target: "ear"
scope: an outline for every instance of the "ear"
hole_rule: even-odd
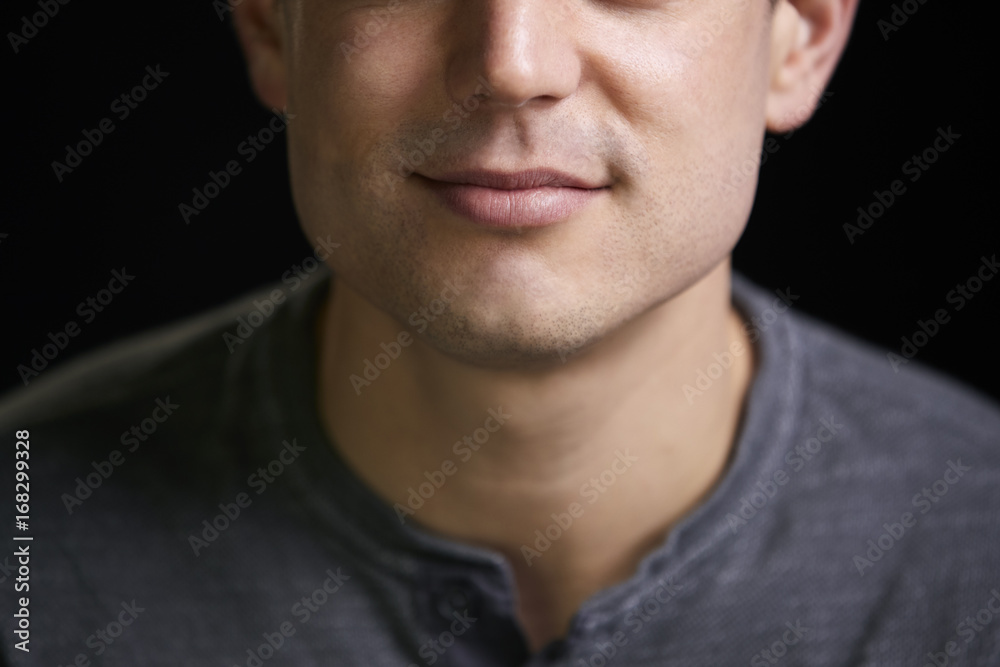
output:
[[[770,81],[766,104],[766,129],[776,133],[785,133],[802,125],[811,117],[845,47],[851,31],[858,0],[778,0],[772,17]]]
[[[230,0],[233,11],[234,26],[247,63],[250,79],[255,93],[262,104],[273,109],[284,110],[287,105],[287,74],[285,58],[283,3],[279,0]]]

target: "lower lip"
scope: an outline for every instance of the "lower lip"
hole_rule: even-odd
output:
[[[446,207],[461,216],[481,225],[498,228],[539,227],[562,221],[584,208],[598,198],[605,195],[609,188],[587,189],[571,187],[544,187],[516,190],[505,190],[474,185],[449,183],[427,179]]]

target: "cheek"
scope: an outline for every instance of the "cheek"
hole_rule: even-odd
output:
[[[663,22],[641,38],[619,36],[615,43],[626,45],[617,50],[602,49],[602,60],[594,69],[605,74],[600,84],[643,146],[649,162],[645,172],[623,189],[622,203],[628,212],[630,235],[647,264],[658,267],[665,284],[674,284],[704,273],[729,253],[741,234],[750,213],[756,189],[756,169],[733,172],[736,166],[759,159],[764,127],[764,108],[768,65],[767,40],[758,27],[766,20],[753,8],[728,16],[708,2],[703,11]]]
[[[325,25],[321,15],[304,28],[297,48],[290,95],[291,103],[302,112],[296,138],[298,147],[328,162],[357,162],[368,154],[381,138],[392,132],[407,115],[412,112],[426,91],[427,77],[432,69],[427,61],[427,50],[420,37],[400,19],[390,15],[377,33],[368,37],[362,26],[375,20],[366,14],[351,13],[333,20],[333,25]]]
[[[385,15],[381,26],[366,12],[347,12],[328,18],[318,11],[296,33],[290,92],[290,109],[297,114],[289,132],[289,156],[293,190],[300,220],[310,234],[330,234],[349,243],[354,238],[362,248],[365,234],[379,233],[377,229],[358,227],[362,220],[373,224],[379,217],[372,215],[376,207],[388,204],[381,196],[395,158],[387,154],[386,139],[398,134],[400,126],[427,104],[428,88],[436,66],[429,58],[425,31],[414,30],[413,23],[398,15]],[[364,33],[365,26],[379,25],[379,31]]]
[[[603,83],[621,103],[620,112],[626,117],[648,153],[652,172],[644,183],[673,204],[669,206],[704,224],[743,225],[752,203],[756,178],[741,173],[737,179],[732,178],[731,169],[749,159],[758,159],[763,136],[768,57],[768,40],[759,27],[767,21],[755,5],[737,14],[709,3],[698,14],[664,21],[643,38],[643,49],[625,50],[610,56],[618,62]]]

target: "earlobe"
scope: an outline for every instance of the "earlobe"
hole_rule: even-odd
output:
[[[781,0],[776,7],[772,21],[770,78],[766,107],[766,124],[768,130],[778,133],[788,132],[802,125],[811,117],[845,47],[849,36],[858,0]]]
[[[283,109],[287,106],[287,72],[285,60],[283,12],[274,0],[243,0],[233,4],[234,9],[233,16],[235,29],[246,61],[250,80],[256,95],[262,104],[270,108]]]

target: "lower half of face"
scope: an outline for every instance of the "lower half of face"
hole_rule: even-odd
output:
[[[328,261],[340,284],[346,285],[440,351],[472,365],[509,368],[557,362],[690,287],[727,257],[745,225],[753,199],[762,138],[769,45],[767,0],[600,3],[566,1],[558,21],[536,8],[546,3],[481,0],[401,0],[381,7],[359,2],[303,3],[291,27],[289,143],[294,197],[303,226],[311,238],[330,235],[340,246]],[[524,175],[540,168],[561,172]]]

